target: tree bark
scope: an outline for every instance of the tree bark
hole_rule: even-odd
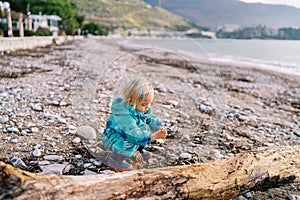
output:
[[[0,164],[0,178],[4,184],[6,178],[13,176],[18,178],[21,187],[23,191],[16,199],[91,199],[124,199],[131,198],[136,199],[146,197],[153,197],[157,199],[181,199],[185,198],[194,199],[229,199],[245,193],[252,190],[263,190],[276,187],[293,182],[299,182],[300,178],[300,145],[296,146],[288,146],[265,149],[258,152],[247,152],[239,154],[224,160],[198,164],[181,166],[174,166],[163,168],[135,170],[134,171],[102,175],[80,176],[65,176],[43,175],[26,172],[15,168],[2,162]]]

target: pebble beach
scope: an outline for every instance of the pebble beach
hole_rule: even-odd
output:
[[[35,173],[65,175],[84,175],[118,173],[105,165],[109,153],[101,144],[101,134],[105,127],[106,119],[111,115],[110,106],[114,98],[120,94],[123,85],[133,78],[144,77],[155,85],[155,99],[152,107],[153,113],[161,119],[168,131],[167,139],[158,140],[146,148],[155,155],[147,162],[135,163],[135,168],[152,168],[208,162],[225,159],[245,151],[256,151],[277,146],[300,145],[300,77],[296,75],[289,75],[261,69],[227,65],[218,65],[196,61],[191,57],[186,61],[176,54],[155,49],[122,46],[120,38],[87,38],[58,45],[53,45],[40,48],[3,53],[0,57],[0,156],[0,161],[11,164],[19,168]],[[300,199],[300,183],[292,183],[287,185],[264,191],[253,191],[235,199]],[[2,193],[7,195],[9,190]]]

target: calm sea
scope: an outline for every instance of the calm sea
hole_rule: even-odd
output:
[[[218,40],[190,39],[186,38],[184,39],[128,39],[125,41],[126,45],[132,45],[141,48],[151,48],[174,52],[181,55],[189,55],[199,60],[221,64],[229,64],[247,67],[255,67],[278,71],[279,72],[296,74],[300,76],[300,41],[280,40]]]

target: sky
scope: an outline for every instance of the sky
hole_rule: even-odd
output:
[[[273,4],[277,4],[286,5],[293,6],[299,8],[300,8],[300,0],[239,0],[247,3],[260,3]]]

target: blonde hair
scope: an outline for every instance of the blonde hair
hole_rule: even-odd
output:
[[[131,100],[131,104],[135,109],[137,104],[137,103],[142,97],[142,99],[149,94],[155,91],[151,83],[144,79],[140,78],[131,81],[124,86],[122,91],[124,99],[123,98],[123,102],[129,102],[127,101]]]

